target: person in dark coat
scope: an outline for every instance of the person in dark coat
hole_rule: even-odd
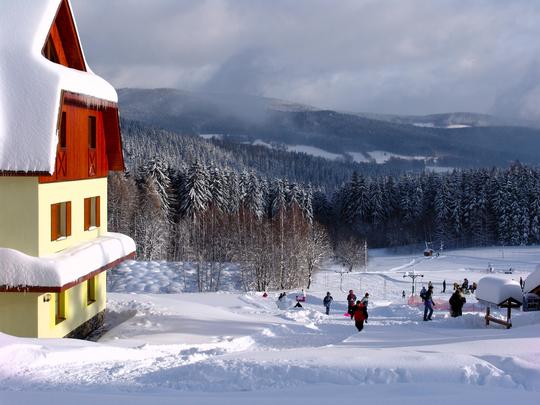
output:
[[[353,308],[353,313],[352,317],[354,318],[356,328],[358,329],[358,333],[362,331],[364,327],[364,322],[367,321],[368,317],[367,307],[359,300],[358,300]]]
[[[330,306],[333,300],[333,298],[330,293],[331,292],[327,292],[327,293],[323,300],[323,305],[325,306],[326,310],[326,315],[329,315],[330,310]]]
[[[353,318],[353,314],[355,305],[356,299],[357,298],[353,291],[354,290],[349,290],[349,294],[348,294],[346,299],[348,304],[348,313],[351,317],[351,319]]]
[[[465,303],[466,303],[466,299],[461,290],[457,289],[452,295],[449,300],[449,302],[451,310],[451,316],[454,317],[462,316],[462,309]]]
[[[424,296],[424,315],[423,319],[424,321],[428,321],[432,320],[432,318],[434,303],[432,298],[433,292],[433,286],[429,286]]]
[[[442,287],[443,287],[442,292],[443,293],[445,293],[446,289],[446,280],[443,280]]]

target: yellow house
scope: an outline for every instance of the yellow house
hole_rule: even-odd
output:
[[[109,170],[121,171],[124,167],[118,117],[117,94],[111,85],[91,71],[86,63],[68,0],[1,0],[0,5],[0,332],[27,337],[83,337],[102,324],[106,302],[106,270],[135,254],[135,243],[128,236],[107,232],[107,175]]]

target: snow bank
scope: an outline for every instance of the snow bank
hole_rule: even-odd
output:
[[[130,237],[115,233],[107,233],[91,241],[62,251],[53,255],[41,257],[33,257],[12,249],[0,248],[0,285],[9,287],[30,286],[53,287],[61,287],[130,254],[135,251],[135,243]]]
[[[476,292],[476,297],[478,300],[485,301],[490,303],[499,304],[511,298],[521,303],[523,302],[523,296],[520,285],[517,281],[513,280],[494,277],[484,277],[478,281],[478,286]]]
[[[1,0],[0,5],[0,170],[13,171],[39,171],[53,173],[56,155],[57,137],[57,122],[61,93],[64,90],[91,96],[113,102],[117,102],[116,90],[107,82],[93,73],[88,67],[86,72],[75,70],[47,60],[41,53],[46,41],[48,33],[60,4],[60,0]]]
[[[186,262],[144,261],[126,260],[110,272],[107,279],[108,291],[115,292],[140,293],[159,293],[172,294],[198,291],[197,272],[197,267],[196,263]],[[219,280],[219,291],[239,291],[243,290],[240,270],[237,264],[222,264]],[[204,262],[201,266],[204,272],[211,265]]]

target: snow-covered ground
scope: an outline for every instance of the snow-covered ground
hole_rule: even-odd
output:
[[[344,158],[342,154],[338,154],[329,152],[325,150],[316,147],[305,145],[287,145],[286,147],[289,152],[305,153],[305,154],[317,157],[321,157],[330,160],[335,160]]]
[[[391,152],[385,151],[371,151],[366,153],[378,164],[384,164],[392,158],[402,159],[407,160],[421,160],[425,161],[431,158],[424,156],[412,156],[396,154]]]
[[[0,334],[0,404],[60,403],[171,404],[183,403],[212,404],[220,403],[259,404],[302,402],[317,404],[343,400],[406,405],[420,402],[497,404],[509,401],[537,401],[540,389],[540,313],[514,313],[512,329],[506,330],[497,325],[487,328],[473,296],[467,296],[468,311],[460,318],[450,318],[444,305],[451,293],[441,293],[441,282],[446,279],[449,291],[453,282],[476,281],[487,274],[488,263],[494,267],[496,276],[507,278],[525,278],[540,262],[540,247],[469,249],[445,252],[436,258],[372,250],[367,272],[345,273],[341,292],[338,266],[330,265],[316,276],[303,309],[293,309],[294,299],[298,291],[290,291],[284,309],[277,308],[275,291],[265,298],[259,293],[239,291],[239,271],[233,266],[226,266],[223,281],[228,292],[193,293],[193,265],[161,262],[129,263],[111,273],[106,331],[97,342],[53,339],[22,339]],[[433,281],[438,305],[432,322],[422,322],[421,308],[409,305],[401,291],[411,292],[411,280],[403,274],[424,274],[417,286]],[[346,310],[345,296],[348,289],[354,289],[358,296],[370,292],[370,317],[363,332],[357,333],[350,319],[343,314]],[[329,290],[335,299],[330,316],[324,315],[321,299]],[[502,272],[511,267],[515,270],[512,275]]]

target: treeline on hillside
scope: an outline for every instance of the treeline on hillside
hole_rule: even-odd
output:
[[[317,200],[314,209],[316,219],[332,228],[332,235],[341,235],[346,232],[367,238],[371,246],[398,246],[426,241],[432,242],[434,247],[463,247],[499,244],[510,245],[540,244],[540,171],[517,163],[506,169],[457,170],[446,174],[425,173],[416,175],[406,174],[399,177],[383,177],[367,178],[357,173],[328,200]]]
[[[165,259],[175,261],[193,261],[197,267],[198,286],[200,291],[219,289],[223,263],[234,261],[241,265],[243,282],[246,290],[276,288],[309,287],[312,274],[329,254],[329,242],[325,229],[313,221],[312,190],[281,179],[269,182],[251,172],[245,171],[239,174],[229,169],[219,169],[196,162],[186,169],[172,169],[161,159],[157,158],[137,167],[128,175],[114,174],[109,178],[109,229],[130,235],[136,240],[138,257],[147,260]]]
[[[386,164],[364,163],[356,163],[351,160],[330,160],[302,153],[288,152],[280,149],[241,143],[226,139],[222,140],[216,139],[207,140],[193,135],[185,135],[150,127],[134,121],[122,120],[122,133],[124,154],[128,168],[132,170],[145,164],[148,159],[158,156],[174,170],[186,170],[192,163],[199,162],[207,166],[227,167],[237,172],[253,170],[259,175],[268,179],[282,178],[295,183],[314,184],[328,192],[332,192],[341,184],[349,179],[352,172],[356,170],[370,176],[396,174],[405,171],[423,171],[424,161],[390,159]]]

